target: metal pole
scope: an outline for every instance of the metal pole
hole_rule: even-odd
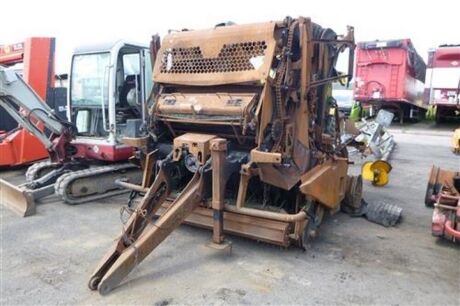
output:
[[[224,240],[223,231],[223,217],[224,203],[225,181],[223,175],[223,165],[224,165],[227,148],[227,141],[224,139],[219,138],[211,140],[212,173],[212,198],[213,220],[213,242],[217,244],[221,244]]]

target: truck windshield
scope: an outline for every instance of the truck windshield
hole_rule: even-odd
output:
[[[89,105],[100,106],[103,99],[105,104],[108,104],[108,69],[110,58],[110,53],[87,54],[74,56],[73,59],[71,75],[71,105]]]

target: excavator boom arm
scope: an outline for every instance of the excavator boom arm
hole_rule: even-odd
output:
[[[65,160],[68,160],[72,152],[67,146],[70,142],[75,134],[74,126],[70,123],[62,120],[55,116],[53,112],[29,86],[24,81],[14,70],[5,68],[0,66],[0,106],[4,108],[21,126],[40,140],[47,150],[50,156],[51,161],[57,165],[62,165]],[[35,213],[35,200],[54,193],[54,184],[56,177],[66,170],[65,166],[59,169],[55,169],[40,179],[23,186],[17,187],[4,180],[0,179],[0,203],[10,208],[21,216],[27,216]],[[43,127],[52,132],[49,138]]]
[[[36,123],[34,123],[29,119],[32,117],[40,122],[54,134],[59,136],[65,134],[68,127],[53,114],[52,109],[45,103],[41,99],[25,82],[14,70],[6,68],[0,67],[0,104],[23,128],[27,130],[39,139],[49,151],[53,149],[53,143],[42,130],[36,127]]]

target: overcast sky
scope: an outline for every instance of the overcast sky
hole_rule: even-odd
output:
[[[330,27],[338,33],[344,33],[347,25],[354,25],[356,41],[382,39],[411,38],[418,52],[426,59],[427,50],[443,43],[460,43],[459,21],[460,15],[460,0],[411,1],[397,0],[373,1],[341,1],[331,0],[301,1],[289,0],[271,1],[229,0],[223,1],[185,0],[153,1],[142,0],[114,1],[80,0],[76,1],[39,0],[35,1],[15,0],[2,2],[1,7],[2,12],[0,32],[0,44],[19,42],[30,36],[51,36],[57,38],[57,73],[65,73],[69,69],[72,50],[76,45],[123,38],[149,43],[152,34],[158,33],[163,37],[169,29],[196,29],[212,27],[217,23],[225,21],[233,21],[239,24],[272,20],[280,20],[287,16],[306,16],[325,27]]]

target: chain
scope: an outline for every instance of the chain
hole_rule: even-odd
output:
[[[278,138],[274,148],[279,148],[284,132],[284,127],[285,111],[282,94],[282,90],[287,80],[287,59],[290,54],[292,50],[292,47],[294,35],[294,30],[298,23],[299,22],[294,22],[289,26],[286,46],[283,49],[283,56],[279,65],[276,75],[274,83],[275,91],[275,95],[276,115],[278,120],[281,120],[281,130],[279,135],[282,135]]]

